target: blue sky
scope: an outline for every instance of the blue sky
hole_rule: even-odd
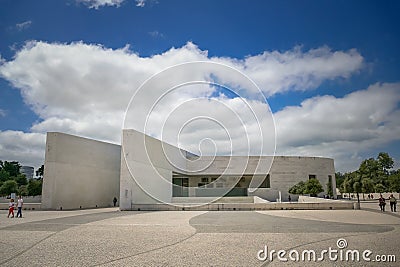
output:
[[[308,133],[294,124],[290,132],[294,135],[312,136],[295,138],[280,132],[291,127],[277,125],[282,142],[277,144],[279,154],[301,154],[334,157],[340,171],[352,170],[357,167],[361,159],[376,156],[379,151],[388,151],[398,161],[400,157],[400,137],[396,138],[398,127],[396,115],[399,111],[400,41],[399,19],[400,3],[395,1],[199,1],[149,0],[145,1],[121,0],[12,1],[0,0],[0,52],[2,64],[0,70],[0,160],[18,160],[25,164],[39,165],[44,156],[44,132],[58,130],[109,141],[118,142],[115,131],[100,134],[85,129],[85,122],[79,120],[76,107],[66,105],[61,108],[54,95],[65,96],[65,101],[74,102],[72,91],[81,93],[82,84],[54,86],[54,82],[49,82],[48,70],[57,71],[48,59],[59,57],[59,61],[64,61],[62,49],[76,49],[75,55],[83,55],[59,70],[59,74],[67,80],[75,77],[73,73],[82,71],[81,66],[92,60],[88,68],[110,73],[102,60],[95,60],[102,55],[99,49],[115,55],[120,53],[154,61],[137,80],[141,81],[169,65],[201,58],[202,53],[207,53],[206,58],[232,63],[254,57],[255,63],[242,64],[243,69],[251,78],[256,77],[257,70],[265,66],[266,70],[275,64],[285,72],[294,72],[271,83],[265,78],[255,79],[266,95],[273,113],[282,123],[307,110],[311,112],[324,103],[346,103],[353,108],[339,110],[336,115],[347,118],[366,115],[373,123],[366,125],[333,123],[324,126],[338,131],[326,140],[327,133],[319,129],[329,118],[312,118],[319,136]],[[307,67],[318,63],[318,59],[324,59],[325,70],[318,72],[319,67],[310,71],[292,70],[290,64]],[[388,96],[379,98],[376,106],[367,103],[376,92]],[[367,113],[357,112],[357,105],[364,102]],[[83,85],[98,89],[98,85],[87,80]],[[314,103],[307,109],[302,103],[308,100]],[[106,124],[111,128],[119,124],[110,120]],[[123,58],[118,68],[128,63],[129,59]],[[96,96],[109,87],[93,91]],[[98,99],[93,105],[101,106],[102,99]],[[337,149],[326,149],[327,145],[341,147]],[[372,86],[368,95],[360,94]],[[267,88],[269,83],[275,86],[277,90]],[[93,50],[93,57],[85,58]],[[162,63],[157,65],[157,55]],[[109,79],[121,79],[115,75]],[[374,138],[381,133],[383,138]],[[192,57],[185,58],[188,52]]]

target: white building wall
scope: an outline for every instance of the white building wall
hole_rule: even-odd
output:
[[[273,157],[263,156],[262,157],[256,156],[231,156],[233,157],[225,156],[218,156],[214,157],[208,156],[204,156],[195,161],[191,162],[189,161],[187,165],[187,169],[193,171],[194,174],[209,175],[236,175],[241,174],[245,175],[262,174],[268,173],[272,163]],[[196,172],[193,170],[200,170]]]
[[[280,156],[276,156],[272,165],[270,173],[271,179],[271,189],[278,190],[286,195],[290,187],[301,181],[307,182],[310,175],[316,175],[316,177],[320,182],[324,189],[326,194],[327,190],[328,176],[331,175],[333,180],[335,176],[334,160],[329,158],[313,157]],[[337,191],[334,188],[333,192]],[[319,194],[324,196],[324,193]]]
[[[327,193],[328,176],[331,175],[334,187],[333,192],[336,192],[335,179],[334,160],[329,158],[313,157],[285,156],[265,156],[259,157],[255,156],[245,157],[233,157],[217,156],[212,163],[213,157],[204,157],[200,159],[195,163],[191,163],[191,167],[198,168],[205,166],[210,162],[212,162],[206,169],[195,174],[206,176],[220,174],[224,171],[226,175],[258,175],[253,178],[253,183],[249,186],[252,188],[258,187],[267,174],[270,174],[270,188],[258,190],[254,192],[250,188],[249,195],[259,196],[269,200],[274,201],[279,198],[279,190],[281,193],[282,202],[288,200],[288,191],[292,186],[301,181],[305,182],[309,179],[309,175],[315,175],[325,190],[320,196],[322,196]],[[291,196],[292,200],[296,200],[297,196]]]
[[[131,203],[148,204],[152,204],[162,202],[170,203],[172,199],[172,171],[176,171],[181,172],[185,167],[185,160],[183,152],[175,147],[143,134],[134,130],[123,130],[123,139],[122,137],[123,146],[121,159],[120,196],[121,201],[120,206],[121,209],[131,209]]]
[[[266,190],[260,190],[253,195],[257,195],[261,192],[271,200],[275,201],[277,196],[281,190],[282,200],[287,200],[289,188],[300,181],[307,181],[310,175],[315,175],[323,186],[326,194],[329,174],[334,180],[334,170],[333,159],[314,157],[302,157],[272,156],[228,157],[224,156],[210,157],[202,157],[197,159],[187,160],[180,149],[133,130],[123,130],[123,143],[128,151],[122,151],[121,174],[121,209],[130,209],[132,203],[139,204],[153,204],[159,202],[171,203],[172,193],[172,172],[177,172],[189,176],[225,175],[229,180],[235,176],[239,178],[243,175],[255,175],[257,187],[269,173],[271,189]],[[194,195],[193,189],[189,189],[189,195]],[[192,180],[189,185],[194,185]]]
[[[161,202],[172,203],[172,173],[175,172],[190,176],[225,175],[231,177],[245,175],[256,175],[260,183],[266,175],[270,173],[270,184],[271,188],[258,190],[252,194],[274,201],[280,190],[283,200],[287,200],[287,190],[299,181],[307,181],[310,174],[315,175],[327,192],[328,175],[332,176],[333,184],[335,176],[333,159],[313,157],[290,157],[282,156],[270,157],[266,156],[236,157],[203,157],[196,160],[187,160],[185,151],[133,130],[123,130],[124,151],[121,146],[60,133],[48,133],[47,137],[44,180],[43,186],[42,209],[72,209],[111,206],[113,197],[119,195],[119,205],[122,210],[131,209],[132,204],[152,204]],[[193,190],[189,190],[191,196]]]
[[[73,209],[111,206],[113,198],[119,196],[120,160],[121,150],[119,145],[112,144],[66,134],[62,133],[52,132],[47,134],[45,164],[42,194],[42,209]]]

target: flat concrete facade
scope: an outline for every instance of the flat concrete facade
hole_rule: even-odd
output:
[[[321,183],[326,191],[320,195],[326,194],[328,181],[332,181],[333,192],[336,192],[335,181],[334,160],[329,158],[309,157],[266,156],[234,157],[221,156],[196,158],[190,153],[134,130],[123,130],[123,147],[121,161],[120,196],[120,209],[125,210],[132,209],[133,205],[149,205],[163,203],[175,203],[174,198],[182,200],[182,196],[191,198],[221,195],[230,192],[229,187],[242,193],[247,196],[257,196],[270,201],[276,201],[280,196],[280,200],[288,200],[288,189],[299,181],[306,181],[310,178],[317,178]],[[175,184],[174,179],[187,179],[187,184],[178,186],[182,189],[181,195],[174,195]],[[292,200],[297,200],[296,196],[292,196]]]
[[[42,194],[42,209],[72,209],[102,207],[108,207],[112,205],[113,198],[119,196],[120,160],[121,150],[119,145],[112,144],[56,132],[47,133],[45,165]]]
[[[271,182],[271,190],[266,191],[264,194],[261,192],[255,195],[268,199],[273,199],[277,197],[276,192],[281,190],[282,199],[287,200],[289,195],[288,192],[289,188],[301,181],[306,181],[310,178],[314,177],[319,180],[325,191],[318,196],[322,196],[327,193],[329,179],[331,179],[332,191],[336,199],[336,185],[334,165],[334,160],[329,158],[313,157],[287,156],[275,156],[270,172]],[[297,196],[291,195],[292,200],[297,200]]]
[[[233,198],[243,197],[249,199],[261,198],[268,201],[287,201],[289,188],[300,181],[305,181],[313,177],[318,179],[324,187],[326,195],[328,180],[332,180],[333,193],[335,189],[334,163],[333,159],[316,157],[270,156],[219,156],[213,157],[207,156],[199,157],[179,148],[134,130],[123,130],[122,141],[123,146],[116,145],[61,133],[48,133],[46,146],[45,171],[42,196],[42,209],[73,209],[111,206],[113,197],[118,197],[120,210],[129,210],[138,205],[155,205],[163,203],[177,205],[181,202],[186,204],[203,202],[213,202],[224,196]],[[292,200],[296,202],[297,196],[291,195]]]

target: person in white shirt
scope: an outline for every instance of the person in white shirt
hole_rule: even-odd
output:
[[[15,202],[14,204],[14,199],[11,198],[9,204],[9,210],[7,218],[8,217],[9,218],[11,214],[13,216],[10,218],[14,218],[14,208]]]
[[[22,212],[23,200],[21,196],[18,197],[17,206],[18,209],[16,217],[18,218],[18,217],[22,218]]]

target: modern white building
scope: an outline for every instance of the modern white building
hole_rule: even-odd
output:
[[[121,209],[131,209],[132,205],[139,204],[147,204],[166,203],[173,204],[199,202],[199,198],[204,198],[205,202],[218,200],[221,196],[232,197],[257,196],[268,201],[287,200],[289,188],[300,181],[305,181],[311,178],[317,178],[325,188],[325,192],[320,195],[326,194],[329,179],[333,188],[332,192],[336,192],[333,159],[316,157],[280,156],[232,156],[198,157],[188,152],[133,130],[123,130],[123,138],[120,183],[120,205]],[[296,200],[296,196],[292,196],[292,200]]]
[[[248,197],[256,196],[268,201],[286,201],[289,195],[288,189],[300,181],[305,181],[311,178],[317,178],[324,187],[326,195],[329,179],[332,185],[332,192],[336,192],[335,181],[334,160],[329,158],[288,156],[214,156],[199,157],[191,153],[134,130],[123,130],[122,146],[60,133],[47,133],[45,166],[42,199],[42,209],[73,209],[111,206],[113,197],[117,197],[121,210],[129,210],[136,205],[149,205],[160,204],[179,205],[179,203],[204,203],[218,201],[223,197],[231,202]],[[296,196],[291,195],[292,200],[296,200]]]

